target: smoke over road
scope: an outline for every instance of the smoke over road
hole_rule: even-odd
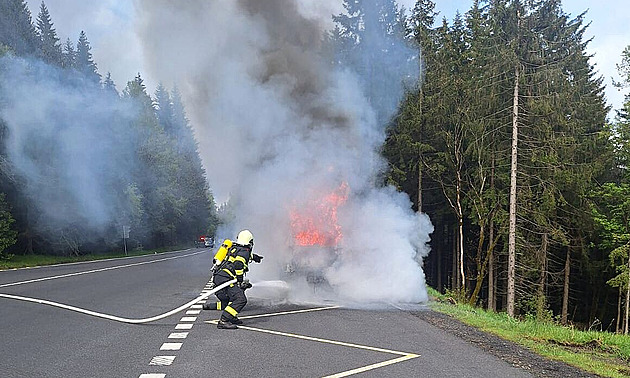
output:
[[[235,220],[229,235],[241,228],[249,228],[255,235],[256,251],[265,256],[264,263],[252,268],[251,279],[277,279],[282,277],[282,269],[291,260],[294,246],[290,222],[290,211],[307,205],[312,198],[327,195],[343,184],[349,187],[348,199],[337,210],[337,220],[342,233],[337,261],[325,271],[326,279],[336,287],[339,299],[357,302],[400,302],[423,301],[427,298],[421,261],[429,252],[427,245],[432,228],[427,216],[413,214],[409,197],[391,188],[374,186],[385,165],[377,150],[384,140],[384,126],[377,123],[376,114],[368,102],[359,77],[349,69],[333,68],[320,53],[322,36],[335,4],[316,1],[300,3],[288,0],[188,1],[138,0],[139,33],[152,75],[165,81],[167,85],[177,84],[185,99],[213,191],[219,201],[229,198],[235,207]],[[402,85],[397,93],[385,94],[399,98],[402,92]]]

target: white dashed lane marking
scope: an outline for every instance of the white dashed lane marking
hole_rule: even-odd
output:
[[[161,347],[160,346],[160,350],[180,350],[183,343],[163,343]]]
[[[175,360],[176,356],[154,356],[148,365],[159,366],[170,366]],[[195,321],[197,320],[198,316],[185,316],[180,319],[180,323],[175,326],[175,330],[191,330]],[[199,315],[203,307],[203,303],[206,303],[206,300],[201,300],[189,307],[189,310],[186,311],[186,315]],[[161,351],[179,351],[184,343],[165,342],[160,348]],[[173,332],[169,334],[168,339],[176,339],[183,340],[187,338],[189,332]],[[141,374],[139,378],[165,378],[167,374]],[[202,291],[202,294],[208,292],[210,291]]]
[[[150,365],[164,366],[168,366],[172,364],[176,356],[157,356],[153,357],[149,364]],[[142,374],[140,377],[142,378]]]
[[[184,339],[188,336],[188,332],[180,332],[178,333],[172,333],[167,337],[170,339]]]

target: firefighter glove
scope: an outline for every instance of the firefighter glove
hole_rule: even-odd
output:
[[[253,285],[248,281],[250,280],[244,280],[243,282],[239,283],[239,287],[244,291],[252,287]]]
[[[261,262],[263,258],[264,257],[256,254],[252,254],[252,260],[257,263],[261,263]]]

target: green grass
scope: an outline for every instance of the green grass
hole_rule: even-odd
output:
[[[138,256],[172,251],[187,248],[185,247],[176,248],[163,248],[151,250],[129,251],[127,256],[122,252],[95,255],[93,254],[89,254],[77,256],[60,256],[38,255],[13,255],[9,258],[0,258],[0,270],[12,269],[68,263],[91,261],[132,256]]]
[[[630,377],[630,336],[594,331],[581,331],[570,327],[566,327],[550,322],[540,322],[532,319],[518,320],[509,317],[504,313],[496,313],[462,304],[452,304],[448,302],[446,297],[431,289],[428,293],[435,299],[431,305],[434,310],[445,313],[458,319],[467,324],[524,346],[544,357],[564,362],[580,369],[606,377]]]

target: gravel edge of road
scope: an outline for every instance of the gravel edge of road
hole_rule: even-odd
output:
[[[601,376],[586,372],[562,362],[547,359],[518,344],[503,339],[495,335],[487,333],[447,315],[433,310],[413,312],[412,315],[430,324],[474,345],[517,368],[524,370],[536,377],[555,378],[590,378]]]

